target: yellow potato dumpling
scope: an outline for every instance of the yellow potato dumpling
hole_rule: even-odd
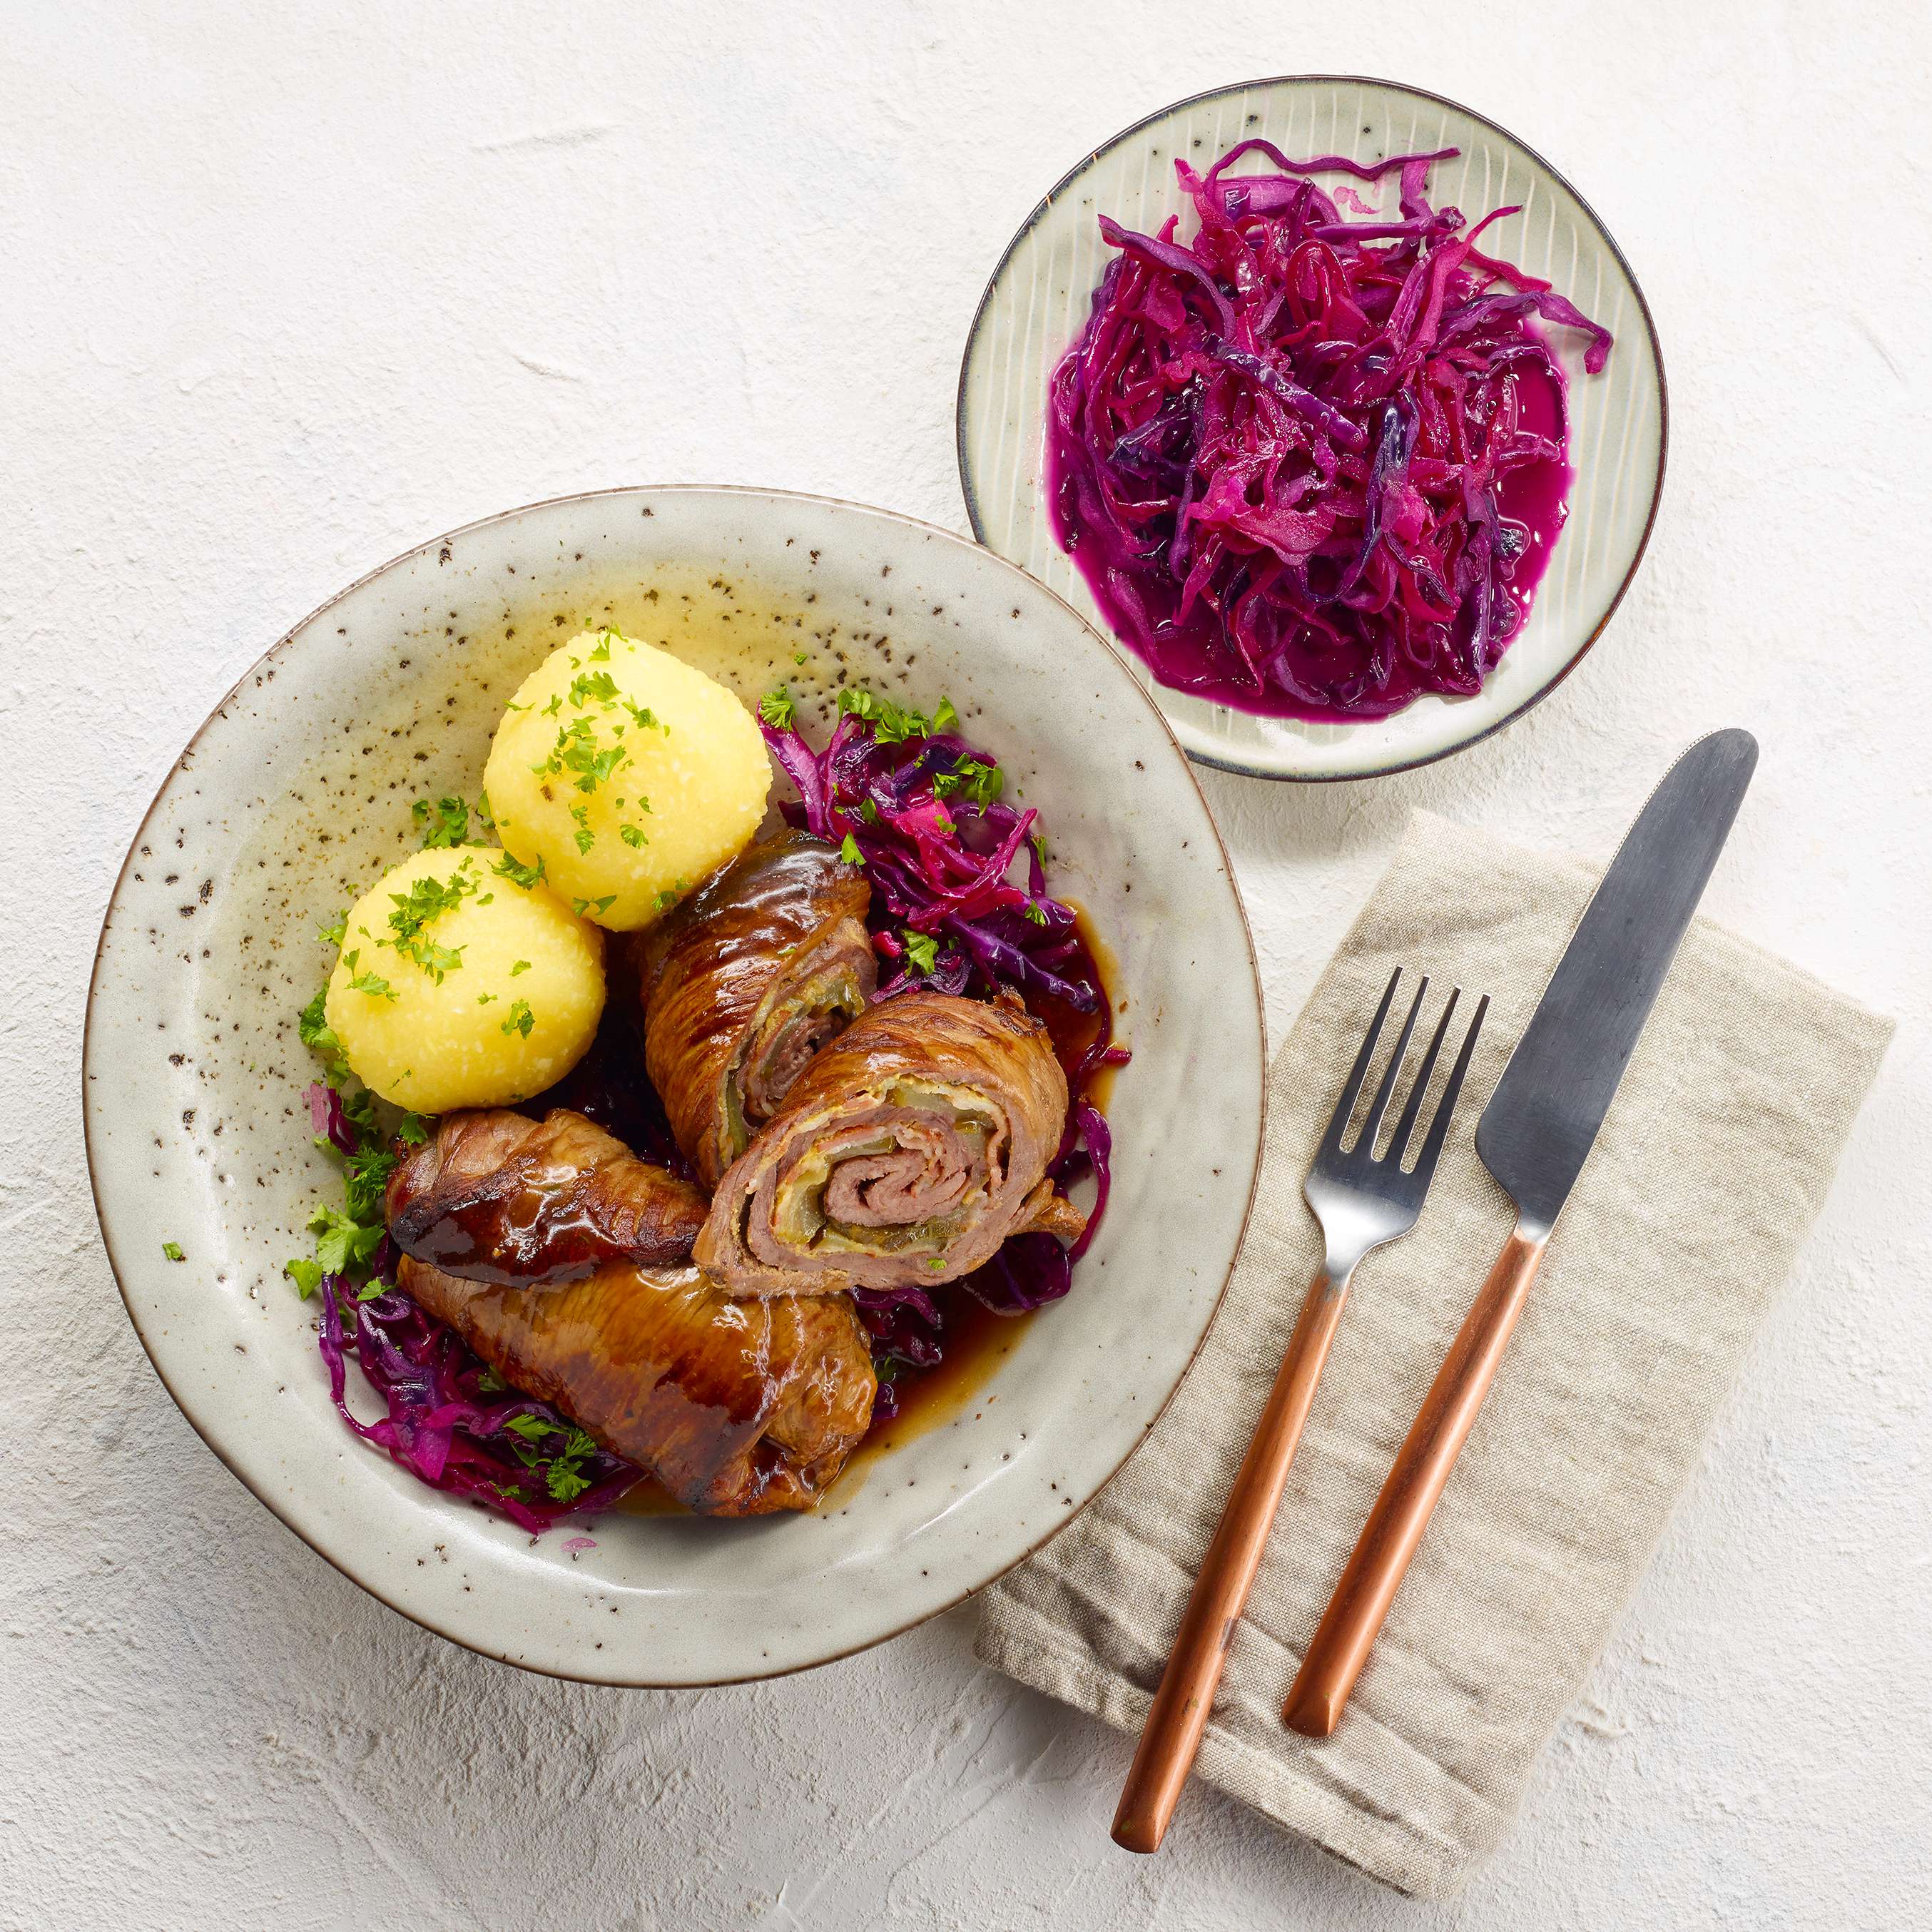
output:
[[[420,1113],[515,1103],[542,1091],[569,1071],[590,1045],[604,1001],[602,934],[572,912],[508,854],[476,846],[421,851],[392,868],[345,916],[344,945],[326,989],[326,1014],[352,1070],[381,1097]]]
[[[756,722],[724,686],[668,652],[608,630],[580,634],[546,659],[519,688],[496,732],[484,776],[488,805],[502,845],[525,864],[542,866],[546,881],[580,914],[614,930],[633,930],[650,924],[706,876],[735,856],[751,840],[764,814],[772,771]]]

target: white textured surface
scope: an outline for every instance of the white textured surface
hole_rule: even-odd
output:
[[[0,1574],[0,1924],[9,1928],[401,1927],[1162,1928],[1915,1925],[1932,1919],[1924,1795],[1932,1777],[1930,1492],[1932,801],[1924,745],[1928,241],[1917,178],[1932,47],[1912,9],[1604,7],[1330,8],[1120,6],[1077,25],[1031,4],[737,10],[724,52],[716,7],[573,10],[54,7],[17,0],[0,44],[0,319],[5,328],[0,632],[14,904],[0,931],[0,1213],[8,1548]],[[1522,1827],[1456,1910],[1407,1905],[1216,1799],[1190,1798],[1166,1853],[1137,1862],[1106,1840],[1125,1744],[972,1666],[964,1614],[812,1676],[698,1697],[591,1690],[509,1672],[430,1638],[361,1596],[256,1506],[191,1436],[147,1369],[112,1291],[88,1208],[76,1105],[81,1000],[99,908],[151,788],[220,690],[283,628],[364,568],[440,527],[549,491],[628,480],[744,480],[851,494],[960,525],[950,430],[956,354],[986,268],[1039,192],[1087,146],[1164,100],[1240,75],[1291,67],[1390,72],[1470,101],[1550,154],[1598,207],[1642,277],[1664,338],[1675,434],[1664,520],[1634,596],[1580,672],[1502,738],[1420,775],[1311,793],[1210,778],[1249,894],[1276,1026],[1294,1010],[1413,803],[1600,856],[1676,746],[1718,723],[1756,729],[1765,761],[1711,899],[1723,919],[1901,1019],[1823,1223],[1714,1436],[1697,1484],[1580,1709],[1543,1765]]]

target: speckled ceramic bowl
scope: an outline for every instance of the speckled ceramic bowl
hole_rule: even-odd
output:
[[[603,492],[518,509],[428,543],[364,578],[289,633],[227,695],[171,772],[135,838],[106,916],[92,982],[84,1065],[87,1144],[104,1239],[130,1314],[165,1384],[212,1448],[292,1530],[383,1602],[462,1644],[530,1668],[614,1683],[688,1684],[755,1678],[826,1661],[909,1627],[986,1584],[1063,1526],[1121,1464],[1176,1388],[1212,1316],[1238,1246],[1259,1156],[1263,1086],[1261,1004],[1248,932],[1223,850],[1184,758],[1126,666],[1063,602],[989,551],[902,517],[819,499],[732,489]],[[410,846],[414,796],[476,788],[500,706],[528,668],[566,634],[600,620],[686,650],[746,694],[837,669],[930,703],[946,693],[1052,828],[1055,888],[1084,904],[1115,954],[1121,1029],[1135,1055],[1114,1084],[1115,1204],[1067,1300],[1037,1316],[965,1407],[890,1454],[862,1458],[817,1515],[735,1523],[610,1513],[531,1539],[506,1522],[424,1488],[346,1432],[330,1406],[312,1318],[280,1272],[316,1201],[340,1197],[333,1160],[313,1148],[302,1093],[314,1070],[293,1023],[326,966],[314,928]]]
[[[1264,136],[1297,158],[1340,153],[1365,162],[1399,152],[1460,150],[1430,171],[1430,198],[1478,218],[1498,206],[1522,206],[1484,244],[1552,284],[1612,332],[1616,343],[1602,373],[1584,376],[1577,334],[1552,329],[1550,339],[1570,379],[1572,485],[1568,518],[1524,626],[1478,695],[1462,700],[1426,696],[1388,718],[1341,724],[1260,717],[1157,684],[1138,658],[1132,661],[1191,757],[1251,776],[1307,781],[1370,777],[1441,758],[1509,724],[1568,674],[1606,626],[1640,564],[1660,499],[1668,422],[1661,352],[1646,304],[1630,267],[1595,214],[1550,164],[1495,123],[1442,97],[1396,83],[1352,76],[1296,76],[1245,82],[1190,98],[1139,122],[1082,158],[1028,216],[993,274],[972,328],[963,360],[957,407],[958,454],[968,512],[980,539],[1063,595],[1106,634],[1107,620],[1052,531],[1043,482],[1048,386],[1053,370],[1083,326],[1110,250],[1098,234],[1097,215],[1107,212],[1130,230],[1155,233],[1171,214],[1192,217],[1174,172],[1177,156],[1202,170],[1241,139]],[[1395,184],[1348,183],[1351,192],[1392,206]],[[1238,172],[1266,166],[1258,156],[1238,164]]]

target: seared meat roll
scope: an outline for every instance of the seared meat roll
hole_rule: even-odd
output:
[[[868,1342],[848,1297],[782,1297],[754,1303],[733,1300],[698,1268],[642,1268],[616,1260],[566,1286],[510,1288],[463,1279],[404,1257],[398,1264],[398,1285],[514,1387],[556,1406],[608,1449],[650,1470],[676,1501],[706,1514],[744,1516],[812,1508],[866,1430],[877,1388]]]
[[[864,923],[870,891],[863,874],[823,840],[796,831],[754,846],[704,884],[667,920],[633,943],[645,1020],[646,1062],[678,1144],[707,1190],[744,1149],[816,1051],[867,1007],[875,986],[876,965]]]
[[[868,1342],[847,1298],[784,1298],[750,1305],[734,1300],[688,1261],[706,1206],[698,1190],[639,1158],[582,1116],[560,1108],[540,1123],[504,1109],[454,1115],[391,1177],[387,1200],[391,1236],[403,1251],[398,1283],[514,1387],[554,1404],[610,1450],[652,1470],[678,1501],[706,1513],[740,1515],[812,1508],[866,1430],[877,1387]]]
[[[1080,1218],[1044,1176],[1061,1140],[1068,1106],[1068,1086],[1045,1028],[1009,994],[990,1004],[933,992],[912,992],[873,1007],[810,1061],[790,1089],[784,1106],[720,1180],[694,1257],[734,1293],[752,1295],[936,1285],[965,1274],[990,1259],[1007,1236],[1036,1226],[1077,1230]]]
[[[637,1157],[620,1142],[580,1114],[559,1108],[540,1122],[504,1108],[454,1113],[442,1119],[435,1137],[395,1168],[387,1186],[389,1234],[405,1255],[474,1281],[532,1287],[582,1278],[613,1259],[646,1267],[685,1264],[706,1210],[705,1197],[687,1183]]]

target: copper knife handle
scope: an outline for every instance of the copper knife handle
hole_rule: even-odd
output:
[[[1229,1492],[1222,1517],[1202,1562],[1130,1771],[1112,1829],[1114,1840],[1128,1850],[1150,1853],[1160,1846],[1196,1756],[1237,1623],[1254,1580],[1348,1292],[1347,1276],[1337,1282],[1324,1269],[1317,1273],[1306,1298],[1268,1399]]]
[[[1543,1255],[1546,1234],[1527,1234],[1520,1222],[1497,1259],[1456,1337],[1401,1447],[1312,1641],[1283,1709],[1288,1727],[1307,1737],[1326,1738],[1335,1730],[1497,1369]]]

